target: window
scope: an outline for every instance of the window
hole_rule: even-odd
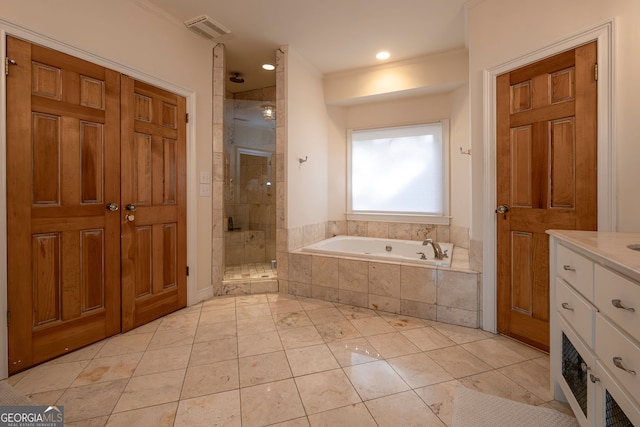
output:
[[[354,214],[371,214],[445,217],[448,213],[448,121],[444,120],[440,122],[409,126],[363,130],[350,130],[349,135],[349,213]]]

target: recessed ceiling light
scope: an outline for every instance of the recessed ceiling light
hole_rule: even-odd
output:
[[[262,65],[263,70],[272,71],[276,68],[275,67],[273,64],[266,63]]]
[[[390,57],[390,53],[385,51],[381,51],[376,54],[376,58],[379,60],[384,60],[389,58]]]

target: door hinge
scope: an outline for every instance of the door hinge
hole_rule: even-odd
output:
[[[598,66],[597,62],[594,66],[594,77],[595,81],[598,81]]]
[[[7,311],[7,327],[11,326],[10,325],[11,316],[10,311]]]
[[[9,65],[17,65],[16,61],[11,59],[7,57],[5,57],[5,75],[8,76],[9,74]]]
[[[189,123],[189,115],[187,112],[185,115],[185,119],[186,123]]]
[[[189,276],[189,266],[186,266],[186,276]]]

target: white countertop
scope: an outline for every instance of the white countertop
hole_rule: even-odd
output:
[[[548,234],[589,252],[613,267],[617,267],[624,273],[640,281],[640,251],[631,250],[626,246],[634,244],[640,245],[640,233],[599,232],[595,231],[553,230],[547,230]]]

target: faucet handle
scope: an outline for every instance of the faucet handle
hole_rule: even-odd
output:
[[[443,259],[448,258],[448,249],[445,249],[443,252],[442,257]]]

